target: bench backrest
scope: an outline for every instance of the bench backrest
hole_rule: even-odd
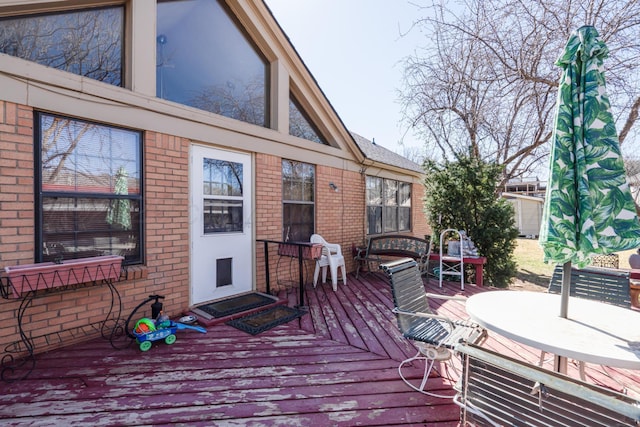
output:
[[[628,271],[591,268],[580,269],[572,268],[571,273],[570,295],[572,296],[604,302],[627,308],[631,306],[629,275]],[[552,293],[561,293],[563,265],[557,265],[554,270],[549,286],[548,291]]]
[[[367,248],[367,256],[374,255],[384,255],[404,257],[419,258],[429,255],[431,244],[429,240],[411,236],[397,235],[370,237]]]
[[[462,408],[460,425],[490,426],[495,425],[520,426],[636,426],[640,418],[640,402],[620,393],[590,384],[469,344],[460,344],[455,348],[463,357],[463,367],[462,388],[456,401]]]

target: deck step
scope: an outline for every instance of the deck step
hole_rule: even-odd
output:
[[[197,319],[197,323],[203,326],[207,327],[225,323],[231,320],[243,317],[255,313],[270,309],[279,305],[287,305],[288,301],[283,299],[274,299],[274,302],[269,304],[243,311],[242,311],[225,316],[217,318],[195,307],[190,308],[184,315],[194,315]]]

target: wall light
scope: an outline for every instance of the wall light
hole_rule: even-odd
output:
[[[333,191],[338,192],[339,192],[339,188],[332,182],[331,183],[330,181],[329,186]]]

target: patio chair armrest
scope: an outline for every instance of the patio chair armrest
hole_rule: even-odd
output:
[[[366,247],[357,247],[356,249],[357,251],[354,257],[354,260],[366,260],[367,252],[368,252]]]
[[[455,296],[450,296],[438,294],[430,293],[426,293],[427,298],[434,298],[447,300],[462,301],[462,302],[467,301],[467,297],[454,295]]]
[[[342,255],[341,248],[339,244],[337,244],[327,243],[326,246],[331,254],[333,254]]]
[[[420,312],[413,312],[397,309],[399,308],[395,308],[391,311],[395,314],[399,314],[417,317],[424,318],[428,318],[443,321],[449,324],[452,330],[456,328],[457,326],[451,319],[445,316],[435,314]]]

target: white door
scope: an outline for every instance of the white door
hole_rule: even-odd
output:
[[[191,155],[191,182],[190,186],[191,200],[191,240],[190,273],[191,301],[192,305],[252,290],[253,266],[252,223],[252,185],[251,156],[246,154],[193,145]]]

